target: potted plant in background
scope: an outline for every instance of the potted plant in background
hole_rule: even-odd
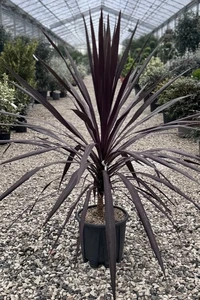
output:
[[[8,66],[14,70],[28,82],[31,86],[35,87],[35,60],[33,59],[33,55],[35,52],[37,46],[37,42],[30,39],[26,37],[19,37],[12,42],[6,42],[4,46],[4,50],[1,54],[0,59],[0,69],[1,73],[6,73],[10,81],[16,82],[16,80],[7,70],[5,66]],[[15,103],[18,108],[19,113],[23,115],[25,114],[29,104],[31,100],[30,96],[22,92],[20,89],[16,88],[15,97]]]
[[[3,26],[4,25],[0,25],[0,54],[4,49],[4,45],[7,41],[11,41],[12,39],[10,32],[6,30]]]
[[[54,54],[51,58],[49,65],[51,66],[53,70],[55,70],[63,80],[68,79],[71,83],[73,80],[73,78],[69,71],[63,63],[61,58],[56,55]],[[65,96],[67,92],[66,88],[61,85],[54,76],[51,75],[51,88],[52,96],[54,100],[58,100],[60,97],[62,91]],[[69,64],[69,61],[68,62]]]
[[[176,80],[173,84],[160,94],[158,98],[158,104],[162,105],[168,102],[177,97],[179,97],[189,94],[187,95],[191,95],[186,99],[177,103],[166,109],[163,114],[163,118],[165,123],[180,119],[187,117],[196,113],[200,110],[200,86],[199,82],[189,77],[184,77],[182,76]],[[193,125],[192,128],[186,128],[180,127],[178,130],[179,136],[183,137],[191,134],[192,130],[194,130]]]
[[[200,68],[196,69],[192,72],[192,73],[191,77],[199,81],[200,79]]]
[[[130,56],[128,56],[127,59],[126,64],[124,66],[120,77],[121,81],[122,83],[124,79],[131,69],[132,68],[133,68],[134,61],[132,57]]]
[[[92,43],[92,50],[86,23],[85,27],[88,52],[95,97],[93,102],[75,64],[66,50],[70,65],[51,39],[47,37],[52,45],[57,50],[76,83],[80,93],[72,85],[68,78],[63,79],[49,66],[38,58],[63,86],[74,98],[75,105],[72,111],[84,125],[87,130],[87,135],[83,135],[79,129],[65,118],[56,109],[22,78],[9,68],[9,70],[25,89],[21,88],[48,109],[51,113],[65,128],[65,135],[56,133],[52,129],[27,123],[27,126],[48,136],[44,144],[40,139],[30,140],[36,145],[40,144],[40,148],[17,157],[11,158],[9,162],[50,151],[57,151],[59,155],[58,161],[38,166],[30,170],[0,196],[0,200],[2,200],[40,170],[55,164],[63,164],[63,169],[60,175],[60,186],[58,199],[48,213],[44,225],[50,220],[68,198],[74,189],[81,184],[81,190],[76,197],[72,205],[66,213],[66,219],[59,232],[55,245],[63,229],[79,203],[83,205],[81,211],[78,212],[80,241],[82,248],[83,257],[96,267],[99,264],[109,264],[113,296],[116,300],[115,282],[116,276],[116,263],[120,257],[123,250],[123,242],[118,244],[117,227],[120,222],[125,222],[120,234],[123,241],[127,214],[123,208],[115,207],[115,194],[120,182],[124,187],[127,201],[134,206],[147,235],[153,251],[164,273],[163,261],[143,201],[145,199],[166,216],[175,227],[166,203],[170,200],[164,192],[160,195],[158,184],[164,185],[180,195],[200,209],[199,205],[166,177],[164,177],[157,164],[170,168],[174,172],[181,174],[192,181],[196,182],[195,178],[185,172],[184,167],[190,168],[199,173],[199,158],[191,154],[175,149],[149,149],[137,150],[133,147],[137,141],[153,133],[175,128],[180,125],[178,121],[167,124],[161,124],[141,129],[140,126],[161,111],[180,101],[183,97],[176,98],[158,108],[146,116],[141,115],[145,110],[176,78],[172,79],[144,102],[142,92],[137,94],[131,102],[127,102],[132,90],[154,53],[147,58],[136,74],[128,73],[118,91],[116,90],[119,77],[127,60],[133,34],[120,60],[118,58],[121,13],[111,39],[109,20],[106,28],[102,11],[99,22],[99,43],[96,43],[93,29],[93,25],[91,21]],[[94,226],[103,228],[102,238],[97,239],[98,233],[94,235],[93,241],[89,238],[90,246],[86,245],[87,223]],[[94,246],[102,255],[93,262],[87,250]],[[181,127],[195,122],[186,120],[181,122]],[[150,94],[154,87],[150,87],[144,92]],[[99,244],[100,240],[104,245],[104,250],[102,251]],[[137,166],[144,167],[143,171],[138,171]],[[186,159],[178,159],[174,153]],[[154,187],[147,181],[152,179]],[[95,219],[99,220],[97,224],[92,224]],[[59,159],[61,154],[64,160]],[[24,143],[28,143],[27,139]],[[95,203],[95,207],[91,204]]]
[[[193,70],[200,68],[200,54],[198,49],[194,54],[188,54],[188,56],[179,57],[171,59],[168,64],[168,66],[170,73],[174,76],[176,76],[181,73],[186,72],[182,75],[189,78],[192,74]]]
[[[10,138],[10,129],[13,124],[16,120],[16,116],[3,114],[3,112],[6,112],[16,114],[17,110],[17,106],[14,104],[15,96],[15,89],[9,86],[8,81],[8,76],[5,74],[3,74],[3,77],[0,82],[0,140],[9,140]]]
[[[51,78],[49,73],[45,70],[43,66],[40,62],[36,60],[35,78],[36,80],[36,87],[39,92],[43,97],[47,99],[47,93],[49,89],[50,91],[50,84]],[[52,55],[52,51],[50,47],[49,43],[47,43],[47,40],[39,40],[37,43],[37,47],[35,51],[35,55],[41,58],[44,62],[49,63],[51,59]]]
[[[134,66],[135,68],[135,72],[137,68],[135,62],[134,64],[134,59],[129,55],[127,59],[126,63],[123,68],[120,78],[120,79],[122,83],[124,79],[130,71],[131,73],[133,69]],[[139,83],[140,82],[136,82],[134,86],[135,94],[139,93],[139,92],[141,89]],[[137,58],[138,60],[138,57]]]
[[[144,101],[148,100],[149,96],[156,92],[156,88],[158,88],[158,81],[162,81],[160,83],[161,85],[163,80],[164,82],[167,75],[169,76],[167,68],[164,64],[160,59],[159,57],[152,57],[145,70],[141,76],[140,75],[139,83],[141,87],[145,87],[145,89],[148,89],[149,87],[154,85],[155,86],[155,90],[153,89],[150,95],[148,95],[144,97]],[[150,110],[153,111],[159,106],[157,99],[155,99],[154,102],[152,102],[150,106]]]

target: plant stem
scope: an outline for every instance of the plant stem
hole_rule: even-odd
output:
[[[98,197],[97,208],[97,212],[100,217],[103,218],[103,194],[99,193],[98,192],[98,196],[96,197]]]

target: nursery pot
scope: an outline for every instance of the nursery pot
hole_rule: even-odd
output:
[[[157,99],[155,99],[150,105],[150,111],[152,112],[160,106],[157,104]]]
[[[106,239],[105,224],[98,225],[100,224],[94,224],[84,223],[83,237],[81,241],[81,247],[82,255],[84,262],[89,261],[91,267],[96,268],[100,265],[104,265],[105,267],[109,266],[108,260],[108,256]],[[116,262],[120,263],[121,259],[122,261],[125,236],[125,232],[126,224],[128,217],[128,213],[123,209],[119,207],[114,207],[121,210],[124,214],[124,218],[122,221],[116,222],[115,229],[116,227]],[[82,209],[76,213],[76,219],[80,222],[81,218],[80,217]],[[95,205],[87,207],[89,209],[96,206]]]
[[[10,132],[0,132],[0,140],[2,141],[6,140],[4,141],[9,140],[10,140]],[[3,145],[7,143],[5,142],[6,143],[1,142],[0,145]]]
[[[61,91],[60,94],[60,98],[63,98],[67,96],[67,92],[63,91]]]
[[[23,122],[24,124],[25,125],[19,124],[21,125],[16,125],[15,127],[15,131],[19,133],[27,132],[27,126],[26,125],[27,121],[24,117],[20,117],[17,119],[19,122]]]
[[[177,120],[176,119],[175,117],[171,117],[166,114],[166,112],[163,112],[163,122],[166,123],[173,121]]]
[[[150,111],[152,112],[157,108],[159,107],[159,103],[158,105],[157,102],[159,100],[155,99],[150,105]],[[153,94],[154,93],[150,93],[148,96],[144,97],[144,102],[146,102]]]
[[[60,98],[60,92],[53,91],[53,96],[52,94],[53,100],[59,100]]]
[[[178,136],[182,138],[184,138],[190,136],[193,130],[195,129],[191,128],[192,129],[188,128],[178,127]]]
[[[136,94],[140,92],[141,88],[139,84],[137,82],[134,87],[135,93]]]
[[[46,90],[42,91],[43,90],[38,90],[38,91],[43,98],[45,98],[46,101],[47,99],[47,91]],[[41,103],[36,100],[35,101],[35,104],[39,104]]]

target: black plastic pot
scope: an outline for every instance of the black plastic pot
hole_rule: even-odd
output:
[[[157,104],[157,99],[151,103],[150,106],[150,111],[152,112],[157,108],[160,106]]]
[[[89,261],[91,267],[96,268],[101,265],[107,267],[109,266],[106,240],[105,225],[98,225],[85,223],[84,225],[83,238],[81,244],[82,255],[84,262]],[[128,213],[123,209],[119,207],[115,207],[123,211],[125,215],[124,220],[116,223],[116,262],[120,263],[121,259],[122,261],[125,236],[125,232],[126,224],[128,217]],[[80,216],[82,209],[76,214],[76,219],[80,222]],[[95,207],[96,205],[88,207]]]
[[[67,96],[67,92],[63,91],[61,91],[60,94],[60,98],[63,98]]]
[[[141,89],[140,85],[138,84],[139,83],[135,84],[134,88],[135,92],[135,94],[139,93]]]
[[[182,138],[188,137],[191,136],[193,130],[196,130],[192,128],[191,129],[189,128],[178,127],[178,136]]]
[[[175,117],[171,117],[167,114],[165,113],[167,112],[163,112],[163,122],[166,123],[173,121],[177,120],[176,119]]]
[[[38,91],[42,97],[43,96],[47,101],[47,91],[45,90],[46,91],[39,90]],[[35,104],[39,104],[41,103],[36,100],[35,101]]]
[[[60,92],[57,92],[53,91],[53,96],[52,94],[53,100],[59,100],[60,98]]]
[[[152,112],[157,108],[159,107],[159,103],[158,105],[157,102],[159,100],[155,99],[150,105],[150,111]],[[144,102],[146,102],[153,94],[154,93],[150,93],[148,96],[144,97]]]
[[[152,112],[153,111],[161,105],[157,104],[158,99],[155,99],[150,105],[150,111]],[[144,102],[148,100],[153,94],[154,93],[150,93],[149,95],[144,98]]]
[[[41,95],[42,96],[46,99],[47,99],[47,90],[43,90],[45,91],[38,91]]]
[[[19,133],[27,132],[27,125],[26,127],[27,120],[23,117],[19,117],[17,120],[20,122],[24,123],[24,125],[22,124],[19,125],[21,126],[17,125],[15,127],[15,131]]]
[[[10,140],[10,132],[0,132],[0,141],[3,141]],[[6,142],[1,142],[0,145],[2,145],[6,144]]]

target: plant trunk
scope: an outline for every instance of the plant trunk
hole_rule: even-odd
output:
[[[99,193],[98,192],[98,196],[97,209],[98,214],[102,219],[103,217],[103,194]]]

